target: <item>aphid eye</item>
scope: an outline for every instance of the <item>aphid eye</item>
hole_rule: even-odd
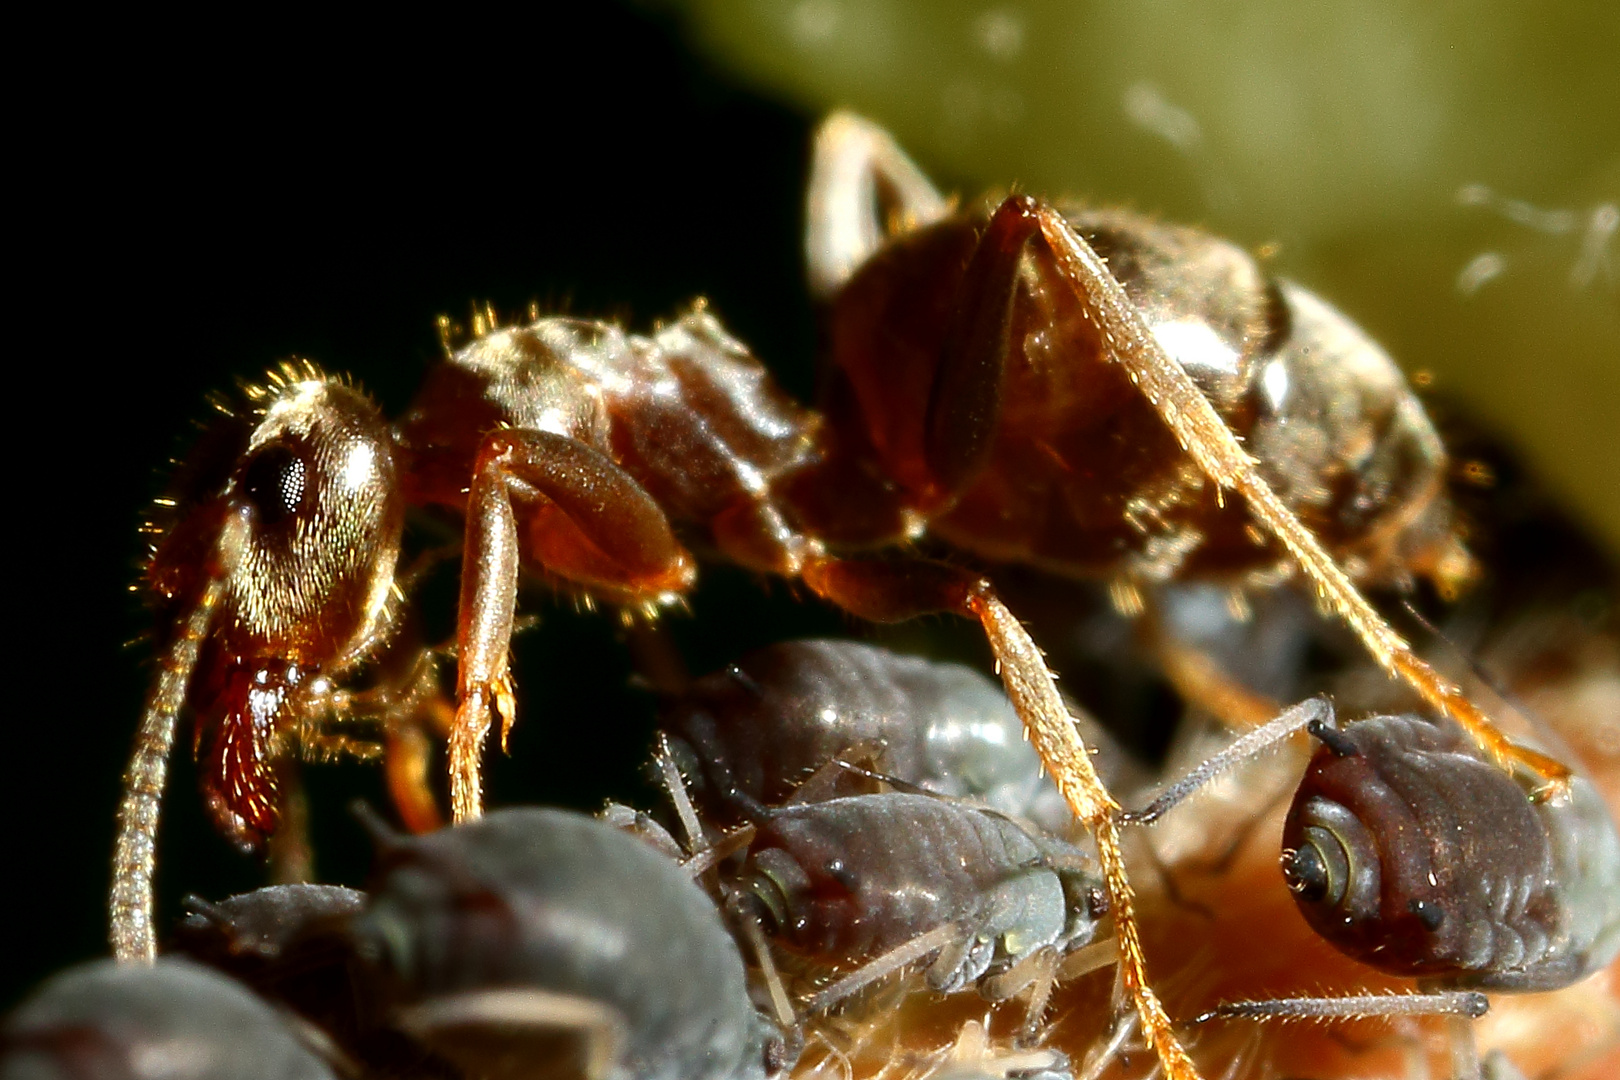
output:
[[[285,445],[272,445],[258,452],[244,469],[239,488],[258,510],[260,523],[268,527],[301,511],[307,490],[307,470],[303,458]]]
[[[1444,921],[1444,910],[1439,904],[1419,899],[1412,899],[1409,904],[1409,909],[1430,932],[1437,931]]]

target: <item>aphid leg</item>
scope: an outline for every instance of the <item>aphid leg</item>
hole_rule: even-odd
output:
[[[619,1011],[602,1001],[533,988],[513,988],[446,994],[404,1009],[395,1017],[394,1025],[472,1075],[481,1075],[499,1064],[520,1061],[570,1062],[572,1069],[560,1068],[559,1075],[576,1075],[592,1080],[603,1080],[612,1074],[626,1039],[626,1023]]]
[[[769,997],[778,1026],[784,1031],[797,1029],[799,1022],[771,952],[757,913],[746,901],[744,893],[733,893],[727,898],[726,912],[733,924],[740,928],[758,966]]]
[[[122,962],[155,960],[153,885],[156,837],[176,720],[216,608],[224,593],[223,576],[217,572],[210,574],[202,592],[162,662],[162,670],[139,722],[130,761],[123,778],[123,791],[118,812],[109,907],[110,941],[115,959]],[[238,517],[228,518],[218,545],[218,557],[225,559],[241,549],[245,526]]]
[[[1028,1043],[1034,1037],[1040,1025],[1056,982],[1061,958],[1056,948],[1048,946],[1032,952],[1006,970],[986,980],[981,987],[981,994],[985,999],[993,1002],[1007,1000],[1027,988],[1031,991],[1024,1024],[1020,1031],[1020,1042]]]
[[[1470,1017],[1462,1016],[1451,1016],[1448,1021],[1448,1032],[1451,1055],[1451,1076],[1456,1080],[1482,1080],[1481,1063]]]
[[[687,852],[663,825],[646,813],[623,804],[608,800],[601,811],[597,815],[597,819],[614,828],[634,836],[647,844],[672,861],[680,863],[687,859]]]
[[[951,923],[946,923],[922,934],[873,959],[819,991],[804,1003],[807,1012],[813,1014],[825,1012],[869,985],[914,963],[957,941],[962,933],[961,928]]]
[[[1078,820],[1093,832],[1115,922],[1123,983],[1141,1018],[1144,1029],[1170,1080],[1186,1080],[1199,1074],[1176,1039],[1168,1016],[1148,982],[1132,891],[1125,868],[1116,819],[1119,806],[1100,779],[1039,650],[1022,625],[1003,604],[988,581],[959,568],[919,560],[903,562],[854,561],[821,557],[807,560],[802,577],[814,591],[860,617],[879,622],[895,621],[930,612],[946,611],[977,619],[984,629],[1010,699],[1040,757]]]
[[[1345,620],[1386,672],[1402,679],[1434,708],[1456,719],[1503,768],[1522,768],[1541,780],[1545,796],[1560,794],[1568,788],[1570,769],[1551,757],[1511,742],[1467,696],[1428,665],[1370,604],[1307,527],[1286,506],[1260,474],[1254,462],[1185,370],[1166,353],[1107,266],[1056,210],[1027,197],[1013,197],[999,208],[991,228],[1005,215],[1017,215],[1030,233],[1039,229],[1056,263],[1118,361],[1206,475],[1219,486],[1242,495],[1252,516],[1284,546],[1327,604]]]
[[[881,785],[895,779],[875,771],[881,762],[884,748],[880,742],[868,741],[843,749],[837,758],[819,767],[801,783],[782,805],[796,805],[828,801],[833,798],[856,794],[881,792]],[[895,790],[925,790],[900,780]],[[874,786],[857,785],[850,782],[857,776],[874,782]]]
[[[692,560],[675,538],[665,515],[649,493],[605,454],[575,440],[549,432],[504,429],[486,437],[479,451],[466,505],[467,528],[458,616],[458,711],[449,742],[452,810],[456,822],[478,817],[482,813],[481,751],[494,715],[501,717],[503,741],[515,717],[515,701],[508,663],[508,646],[512,635],[520,557],[526,554],[555,576],[621,595],[632,601],[659,602],[689,587],[695,575]],[[512,500],[515,491],[540,500],[529,535],[520,539]]]
[[[835,113],[824,121],[816,134],[808,195],[807,251],[811,289],[817,299],[832,295],[889,236],[940,219],[949,209],[949,204],[888,133],[871,122],[850,113]]]
[[[1123,824],[1151,824],[1222,772],[1255,757],[1305,728],[1316,725],[1328,730],[1335,717],[1331,701],[1318,696],[1297,704],[1285,710],[1268,723],[1249,732],[1207,759],[1166,789],[1151,803],[1142,809],[1121,811],[1118,816]]]

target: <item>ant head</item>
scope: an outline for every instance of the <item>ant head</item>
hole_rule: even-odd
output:
[[[227,517],[238,519],[237,544],[221,544],[221,570],[227,582],[227,599],[244,634],[267,653],[312,663],[347,652],[357,636],[369,635],[386,608],[403,522],[403,498],[398,487],[391,434],[379,411],[362,393],[305,365],[284,365],[263,388],[250,392],[261,413],[223,494]]]
[[[385,613],[403,526],[403,497],[399,489],[392,436],[378,409],[363,393],[305,363],[287,363],[272,372],[264,385],[245,389],[246,407],[215,402],[221,414],[177,473],[172,497],[161,501],[167,520],[148,528],[161,535],[147,566],[147,582],[161,604],[183,614],[211,580],[224,584],[218,632],[230,635],[229,651],[237,657],[272,656],[310,668],[340,658],[375,631]]]

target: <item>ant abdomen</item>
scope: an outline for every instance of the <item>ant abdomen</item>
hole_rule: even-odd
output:
[[[1283,871],[1301,909],[1315,930],[1347,954],[1392,973],[1424,977],[1458,988],[1529,991],[1564,987],[1605,964],[1620,950],[1620,836],[1599,794],[1585,778],[1574,779],[1568,799],[1538,803],[1507,773],[1478,756],[1462,731],[1409,716],[1373,717],[1338,729],[1312,727],[1324,743],[1309,766],[1285,825]]]

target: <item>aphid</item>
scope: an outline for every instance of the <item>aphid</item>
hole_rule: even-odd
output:
[[[1027,1029],[1037,1024],[1062,959],[1095,938],[1097,920],[1106,912],[1107,892],[1090,859],[1064,841],[1032,834],[1007,817],[955,800],[923,794],[888,792],[786,806],[771,812],[757,827],[733,899],[785,949],[828,966],[859,966],[816,993],[807,1004],[812,1013],[826,1010],[874,981],[926,960],[925,981],[933,990],[950,993],[976,986],[987,999],[1003,1000],[1034,984]]]
[[[472,823],[411,839],[384,839],[368,908],[353,921],[351,934],[379,1008],[392,1016],[394,1025],[477,1075],[530,1075],[580,1054],[587,1076],[616,1078],[761,1078],[785,1065],[782,1037],[753,1008],[742,961],[717,909],[682,868],[634,837],[585,816],[557,810],[527,808],[501,811]]]
[[[1000,687],[966,666],[932,661],[857,642],[831,639],[788,641],[756,650],[724,669],[697,680],[661,710],[661,723],[712,817],[719,814],[733,820],[763,821],[770,807],[786,802],[808,778],[835,760],[867,754],[874,769],[939,793],[976,799],[993,808],[1057,832],[1072,823],[1072,816],[1052,783],[1042,777],[1039,756],[1024,739],[1022,725]]]
[[[1481,759],[1455,725],[1435,725],[1410,715],[1369,718],[1337,729],[1319,725],[1312,730],[1324,743],[1307,769],[1284,828],[1283,872],[1301,910],[1315,930],[1345,953],[1388,972],[1421,977],[1448,988],[1538,992],[1570,985],[1610,962],[1620,951],[1620,835],[1599,793],[1585,777],[1574,777],[1566,800],[1534,803],[1519,783]]]
[[[341,924],[346,918],[359,912],[367,901],[364,893],[346,887],[317,884],[292,884],[266,887],[213,903],[189,896],[185,903],[189,913],[176,930],[176,940],[187,953],[213,961],[274,964],[315,926]]]
[[[131,1080],[333,1080],[335,1073],[271,1007],[229,978],[186,960],[166,957],[150,967],[132,967],[105,960],[88,963],[60,973],[45,982],[0,1025],[0,1074],[7,1077],[124,1078]]]
[[[191,896],[184,901],[189,913],[175,929],[167,949],[183,953],[239,980],[267,999],[292,1008],[359,1057],[371,1059],[380,1055],[374,1042],[362,1045],[362,1036],[374,1023],[362,1011],[354,987],[353,954],[348,933],[349,921],[364,908],[367,896],[356,890],[332,885],[296,884],[267,887],[212,903]]]

